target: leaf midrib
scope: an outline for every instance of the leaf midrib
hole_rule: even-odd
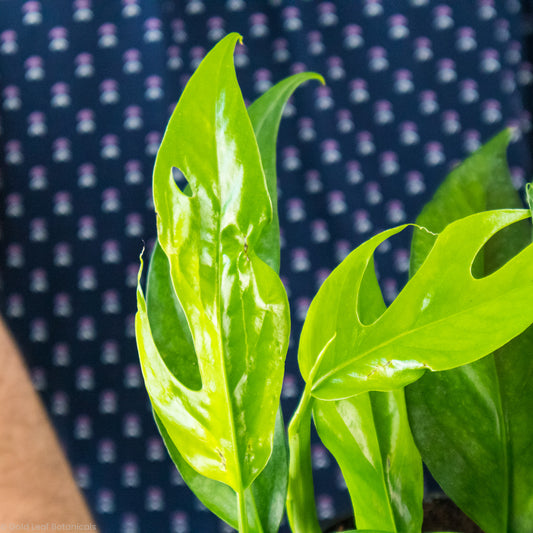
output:
[[[230,397],[226,361],[224,354],[222,334],[218,333],[217,335],[219,346],[219,350],[221,361],[222,378],[225,385],[223,394],[224,394],[229,417],[229,423],[234,452],[233,457],[238,486],[236,489],[240,494],[242,499],[244,495],[243,475],[239,459],[239,450],[232,402]],[[222,282],[221,277],[222,267],[221,263],[222,259],[221,246],[222,246],[221,231],[221,212],[219,212],[216,222],[217,226],[218,244],[216,248],[216,263],[217,267],[216,278],[216,313],[218,324],[217,331],[219,333],[222,324],[221,301],[221,292]],[[220,102],[220,97],[215,99],[215,104],[213,109],[215,129],[214,133],[218,184],[220,191],[220,178],[221,174],[218,147],[218,135],[219,129],[218,114]],[[217,69],[216,82],[219,88],[221,84],[221,73],[223,66],[223,62],[220,62]],[[223,94],[225,91],[217,91],[217,94]]]

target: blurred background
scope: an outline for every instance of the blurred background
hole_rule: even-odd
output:
[[[190,75],[210,48],[227,33],[237,31],[245,38],[234,58],[245,101],[252,102],[273,84],[290,74],[311,69],[325,76],[326,86],[311,82],[300,88],[287,106],[278,141],[278,173],[282,252],[281,273],[291,301],[293,329],[282,398],[286,419],[293,413],[303,385],[295,361],[299,332],[311,300],[325,277],[353,248],[379,230],[413,220],[450,169],[506,125],[517,129],[508,155],[514,184],[520,190],[531,175],[532,2],[515,0],[360,0],[335,2],[303,0],[183,0],[33,1],[0,0],[0,42],[1,312],[13,332],[29,365],[32,379],[48,411],[99,526],[104,533],[171,532],[232,532],[202,506],[184,485],[158,435],[140,373],[134,335],[135,291],[140,249],[155,239],[155,220],[151,198],[151,169],[166,123]],[[349,498],[337,466],[316,437],[312,449],[319,517],[325,520],[350,513]],[[390,303],[407,278],[409,235],[404,235],[378,248],[376,262],[384,297]]]

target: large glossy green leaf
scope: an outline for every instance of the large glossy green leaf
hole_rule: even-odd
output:
[[[399,232],[404,226],[378,234],[354,250],[333,272],[324,283],[311,304],[301,335],[299,354],[300,369],[306,382],[311,385],[313,396],[326,400],[343,399],[368,390],[389,390],[402,387],[416,380],[427,370],[445,370],[474,361],[486,355],[523,331],[533,320],[533,307],[527,305],[533,295],[533,277],[531,273],[533,247],[529,247],[487,278],[475,279],[471,272],[471,265],[482,246],[498,230],[528,217],[526,210],[502,210],[473,215],[450,224],[439,235],[426,260],[386,311],[375,322],[364,324],[358,312],[361,282],[376,247],[387,238]]]
[[[157,241],[151,257],[147,281],[147,308],[149,321],[155,343],[167,366],[182,383],[189,384],[189,389],[197,383],[201,384],[196,355],[183,310],[176,297],[171,283],[169,262]],[[274,440],[273,452],[266,467],[246,491],[246,506],[250,531],[256,533],[277,533],[283,514],[286,497],[288,462],[284,428],[281,410],[278,410]],[[210,510],[234,527],[238,526],[236,494],[231,488],[224,484],[201,475],[185,461],[172,441],[163,423],[154,411],[154,417],[170,455],[187,485]]]
[[[413,440],[408,423],[403,390],[396,391],[363,393],[348,399],[337,401],[314,400],[313,416],[319,436],[339,464],[350,494],[358,528],[378,528],[396,533],[419,533],[422,522],[423,477],[421,459]]]
[[[320,438],[335,458],[341,470],[351,497],[357,528],[379,529],[398,533],[420,533],[423,516],[422,502],[423,494],[423,481],[422,462],[410,431],[405,404],[404,391],[400,391],[363,393],[348,399],[336,401],[313,400],[313,418]],[[360,288],[359,316],[364,323],[370,323],[379,318],[386,308],[374,271],[373,261],[370,262]]]
[[[199,391],[187,387],[169,369],[153,341],[142,291],[138,289],[137,339],[146,385],[156,414],[184,460],[202,475],[229,485],[243,498],[243,493],[265,466],[270,456],[288,338],[289,323],[287,298],[278,275],[256,255],[255,248],[263,227],[271,221],[272,208],[252,127],[235,76],[232,51],[239,36],[232,34],[220,42],[206,57],[188,84],[172,116],[157,157],[154,175],[154,200],[158,217],[158,239],[169,261],[173,287],[186,317],[197,358],[202,387]],[[178,167],[190,182],[192,195],[185,195],[176,186],[172,177],[172,167]]]
[[[195,350],[183,310],[173,290],[168,260],[157,241],[151,257],[147,283],[147,306],[150,325],[155,343],[170,370],[189,388],[200,389],[201,382]],[[276,139],[283,108],[293,91],[303,82],[318,77],[314,74],[301,73],[293,76],[277,84],[260,97],[248,110],[257,140],[274,209],[273,221],[264,229],[257,247],[259,256],[275,270],[279,270],[279,228],[276,204],[277,193],[276,186],[275,151]],[[257,532],[276,533],[283,516],[287,485],[288,463],[282,416],[279,410],[272,454],[266,467],[246,492],[250,531]],[[209,509],[234,527],[237,527],[236,498],[235,493],[225,485],[205,477],[198,473],[186,463],[168,435],[161,420],[155,415],[156,420],[164,441],[185,482]],[[265,249],[263,255],[259,251],[260,247]]]
[[[320,75],[313,73],[299,73],[283,80],[270,89],[248,107],[248,111],[255,133],[259,147],[269,193],[272,202],[273,216],[271,223],[263,230],[260,240],[256,248],[257,255],[261,258],[275,270],[279,272],[280,260],[280,239],[277,198],[276,147],[276,140],[284,106],[296,88],[306,81],[314,79],[324,82]]]
[[[505,532],[523,533],[533,531],[533,494],[531,482],[533,478],[533,457],[531,416],[533,406],[533,327],[522,334],[491,355],[473,364],[449,371],[427,375],[406,389],[407,404],[415,438],[424,459],[433,475],[451,498],[488,533]],[[488,143],[450,174],[421,213],[418,222],[434,231],[439,231],[447,224],[461,217],[487,209],[521,206],[521,202],[510,180],[505,154],[511,133],[505,131]],[[506,232],[491,240],[477,266],[479,275],[489,274],[529,243],[529,224],[520,223],[509,227]],[[412,251],[412,272],[416,271],[434,243],[425,236],[414,235]],[[524,302],[516,311],[526,314],[531,302]],[[525,267],[531,277],[531,263]],[[502,322],[508,318],[502,314]]]

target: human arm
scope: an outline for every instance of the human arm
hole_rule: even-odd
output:
[[[95,524],[72,475],[70,468],[40,400],[31,383],[29,376],[19,352],[4,323],[0,319],[0,525],[19,524]]]

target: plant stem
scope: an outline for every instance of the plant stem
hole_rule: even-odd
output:
[[[290,423],[288,432],[290,453],[288,494],[286,504],[288,517],[291,528],[294,533],[321,533],[315,506],[312,472],[310,437],[312,403],[311,386],[307,384],[297,409]]]
[[[241,489],[237,492],[238,508],[238,525],[239,533],[247,533],[249,532],[247,516],[246,509],[245,494],[244,490],[241,485]]]

